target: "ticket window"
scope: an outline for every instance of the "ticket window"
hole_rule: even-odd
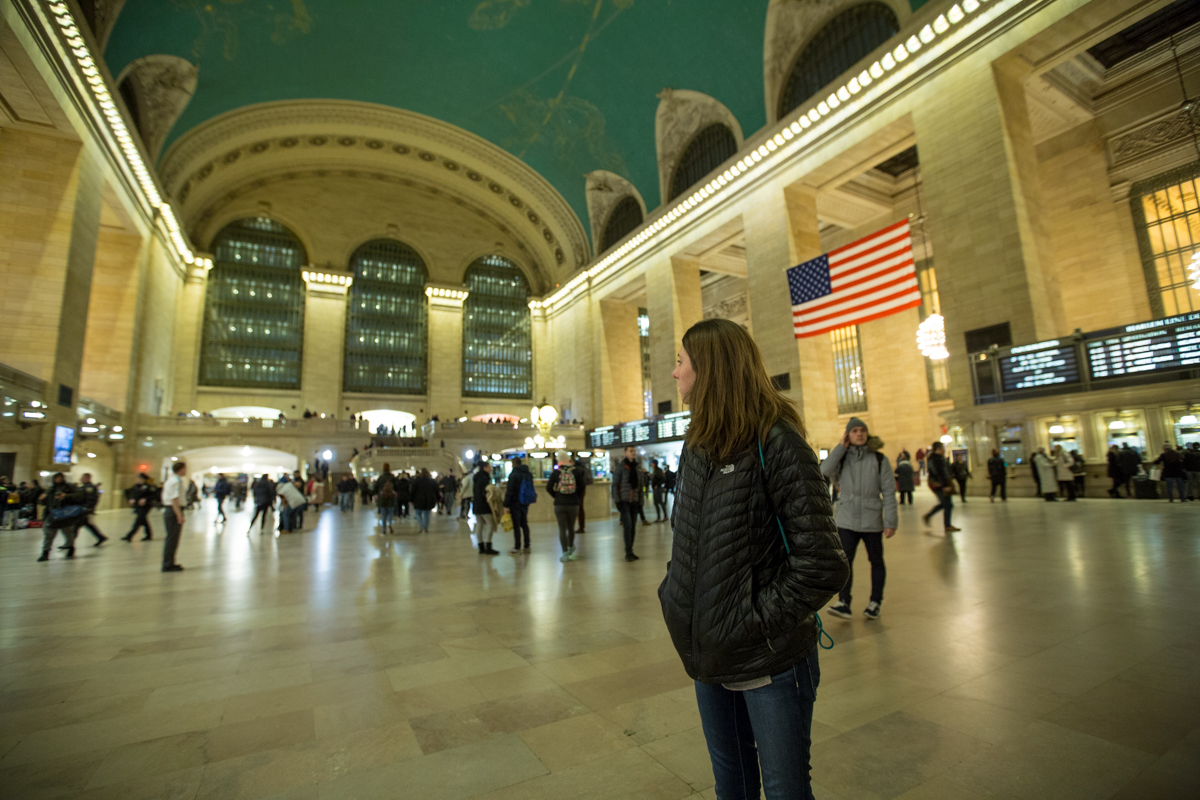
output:
[[[1194,443],[1200,443],[1200,423],[1190,423],[1176,422],[1174,425],[1175,443],[1186,448],[1190,448]]]
[[[1145,430],[1140,417],[1126,417],[1108,417],[1102,418],[1106,435],[1106,446],[1110,447],[1114,445],[1120,447],[1126,444],[1144,456],[1148,454]]]
[[[1048,449],[1052,451],[1055,446],[1060,446],[1068,453],[1078,450],[1082,455],[1081,433],[1077,425],[1072,421],[1059,421],[1048,424],[1047,433],[1049,445]]]

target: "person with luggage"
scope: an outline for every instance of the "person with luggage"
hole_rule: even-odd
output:
[[[910,460],[902,453],[898,458],[895,473],[895,480],[896,490],[899,496],[899,504],[904,505],[906,499],[909,506],[913,505],[913,494],[915,486],[915,471]]]
[[[502,511],[502,505],[498,513],[492,502],[498,492],[489,492],[492,487],[490,462],[481,461],[472,478],[471,486],[473,494],[472,501],[476,522],[475,532],[480,555],[500,555],[499,551],[494,549],[492,542]],[[497,498],[497,503],[503,502]]]
[[[998,449],[993,449],[992,454],[987,463],[988,474],[991,485],[990,502],[993,503],[998,489],[1003,503],[1007,501],[1006,491],[1007,473],[1006,464]]]
[[[851,571],[839,595],[839,602],[828,609],[830,614],[848,620],[852,615],[851,606],[853,575],[853,563],[859,542],[863,542],[871,567],[871,595],[863,615],[869,620],[876,620],[880,617],[886,573],[883,551],[883,540],[894,535],[898,526],[898,517],[893,470],[886,456],[876,447],[870,447],[868,427],[860,418],[852,417],[847,424],[843,438],[819,467],[827,481],[840,485],[836,521],[843,549]]]
[[[66,549],[65,559],[75,558],[75,543],[79,526],[87,519],[87,495],[65,480],[64,474],[60,472],[53,475],[51,485],[37,498],[47,509],[43,527],[43,542],[41,554],[37,561],[44,562],[49,560],[50,551],[56,538],[61,531],[67,543],[61,549]]]
[[[513,466],[506,488],[504,503],[504,510],[510,514],[513,522],[514,546],[509,554],[527,553],[531,552],[530,541],[530,530],[528,520],[528,508],[537,498],[533,485],[532,473],[518,456],[512,460]],[[524,538],[524,545],[522,549],[522,534]]]
[[[280,501],[278,530],[282,534],[294,532],[302,529],[303,523],[302,513],[307,501],[305,495],[301,490],[302,482],[295,480],[288,480],[286,474],[280,481],[275,490]]]
[[[957,532],[961,530],[951,524],[953,506],[954,486],[950,468],[944,453],[944,445],[941,441],[933,443],[927,454],[927,467],[928,475],[927,484],[939,501],[937,505],[921,517],[927,528],[932,517],[938,510],[943,512],[944,532]]]
[[[698,708],[719,798],[759,798],[761,786],[768,798],[811,799],[810,766],[811,726],[820,678],[817,609],[822,608],[845,583],[849,573],[820,468],[793,403],[773,386],[754,341],[739,325],[721,318],[696,323],[684,335],[674,376],[692,415],[680,458],[671,559],[658,592],[667,629],[687,674],[694,680]]]
[[[581,500],[579,490],[584,484],[584,470],[576,464],[569,453],[559,462],[559,468],[554,470],[547,482],[546,489],[554,500],[554,509],[559,529],[559,536],[562,553],[560,559],[561,563],[577,560],[576,549],[574,543],[575,525]]]

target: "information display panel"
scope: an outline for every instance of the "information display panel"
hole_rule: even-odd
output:
[[[607,449],[615,445],[619,440],[619,435],[617,430],[617,426],[607,426],[595,429],[589,433],[589,446],[593,449]]]
[[[641,444],[650,441],[652,437],[652,426],[650,420],[640,420],[635,422],[623,423],[620,427],[620,441],[622,445],[635,444]]]
[[[690,410],[666,415],[656,420],[656,440],[661,441],[683,438],[690,423]]]
[[[999,358],[1003,393],[1008,393],[1059,385],[1079,383],[1081,377],[1075,345],[1070,341],[1053,340],[1039,343],[1011,348],[1008,354]]]
[[[1131,325],[1116,329],[1085,335],[1085,349],[1089,372],[1093,381],[1145,373],[1153,373],[1200,367],[1200,312]]]

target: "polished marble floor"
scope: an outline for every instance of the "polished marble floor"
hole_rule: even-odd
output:
[[[579,541],[580,561],[562,565],[550,525],[535,526],[532,555],[479,557],[467,524],[436,516],[431,535],[377,536],[370,510],[346,514],[329,508],[306,516],[307,531],[284,537],[247,531],[248,511],[215,528],[209,509],[190,518],[179,557],[187,572],[160,573],[160,542],[92,546],[85,532],[77,559],[35,563],[41,532],[0,532],[0,796],[184,800],[192,798],[715,798],[693,692],[666,635],[655,594],[670,547],[667,525],[639,528],[637,563],[625,563],[616,520],[593,521]],[[1200,504],[1089,500],[1074,504],[1019,500],[995,506],[974,498],[955,517],[963,532],[924,531],[911,507],[902,509],[902,530],[886,547],[889,576],[882,620],[826,621],[838,644],[822,656],[822,678],[814,721],[813,773],[817,798],[1196,798],[1200,782]],[[99,514],[106,533],[125,533],[126,513]],[[856,611],[867,601],[866,555],[860,552]]]

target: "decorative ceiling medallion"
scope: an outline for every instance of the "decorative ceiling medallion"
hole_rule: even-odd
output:
[[[555,251],[555,256],[557,264],[562,265],[565,259],[563,251],[561,247],[557,247]]]
[[[338,139],[338,144],[342,146],[354,146],[357,142],[356,138],[351,137],[342,137]]]
[[[494,182],[488,183],[488,188],[494,193],[499,194],[503,194],[504,190],[500,185]]]
[[[459,169],[459,165],[453,161],[448,159],[443,161],[443,166],[447,169],[451,171],[456,171]]]
[[[509,195],[509,201],[514,207],[518,208],[522,208],[523,204],[519,198],[514,195]]]
[[[310,144],[317,146],[322,146],[327,143],[328,139],[322,136],[314,136],[309,139]]]
[[[280,146],[286,148],[290,148],[295,146],[299,143],[299,139],[295,137],[287,137],[280,140],[279,143]]]
[[[367,140],[365,143],[368,148],[375,150],[381,149],[384,145],[384,143],[378,140]]]
[[[254,154],[258,154],[267,150],[271,146],[269,141],[254,143],[250,148],[250,152]]]
[[[526,213],[528,218],[534,225],[540,224],[540,219],[536,212],[531,209]]]
[[[239,151],[233,151],[226,154],[222,159],[225,164],[230,164],[236,161],[240,158],[241,152]]]
[[[472,170],[468,170],[465,175],[471,180],[477,182],[481,181],[482,177],[479,173]]]
[[[410,148],[404,145],[400,144],[396,144],[392,148],[394,152],[401,155],[405,155],[411,152]]]
[[[436,156],[431,153],[423,151],[419,153],[419,158],[424,161],[429,162],[436,160]]]

